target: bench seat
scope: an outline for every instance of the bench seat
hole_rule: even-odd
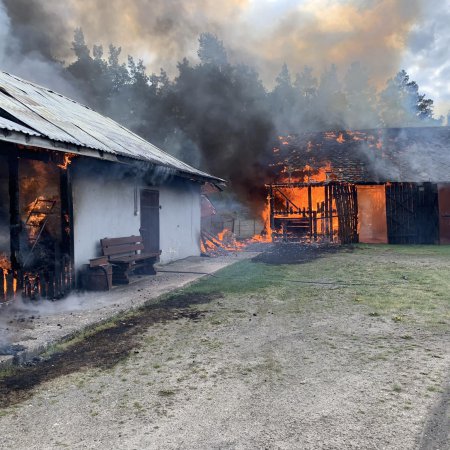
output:
[[[105,261],[113,266],[113,284],[129,284],[129,273],[156,274],[154,264],[158,261],[161,251],[155,252],[146,252],[144,243],[142,237],[140,236],[129,236],[114,238],[105,238],[100,240],[101,247],[103,256],[89,261],[91,265],[105,264]]]
[[[110,256],[109,258],[109,262],[112,263],[129,263],[134,261],[138,261],[145,260],[151,258],[159,257],[160,253],[143,253],[135,255],[130,255],[114,256],[116,257]]]

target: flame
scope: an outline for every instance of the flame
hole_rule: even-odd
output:
[[[317,168],[315,168],[309,165],[305,165],[302,169],[293,169],[285,165],[281,170],[281,176],[278,181],[281,183],[288,183],[321,182],[339,179],[338,175],[334,173],[330,163],[328,161],[325,165]]]
[[[337,138],[336,134],[335,132],[327,131],[329,132],[325,132],[324,135],[325,139],[330,140],[336,140]]]
[[[72,163],[72,158],[76,155],[74,155],[70,153],[65,153],[63,163],[59,164],[57,164],[58,167],[64,170],[67,170],[68,166]]]
[[[26,208],[25,207],[25,212],[27,216],[27,223],[26,221],[28,236],[29,240],[32,241],[36,238],[39,232],[40,226],[42,222],[46,217],[45,210],[42,212],[30,214],[38,203],[47,200],[42,196],[38,196],[35,200],[28,204]],[[45,206],[44,207],[46,209],[50,209]]]
[[[8,283],[7,276],[11,269],[11,264],[9,259],[4,253],[0,253],[0,268],[2,272],[3,276],[3,292],[6,300],[8,288]]]
[[[3,291],[6,297],[7,289],[7,278],[8,270],[3,268],[2,270],[3,276]]]
[[[336,139],[337,142],[341,144],[345,142],[345,139],[343,134],[342,131]]]

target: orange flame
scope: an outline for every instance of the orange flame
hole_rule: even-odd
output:
[[[68,166],[72,163],[72,159],[75,155],[69,153],[65,153],[63,163],[59,164],[57,164],[58,167],[64,170],[67,170]]]
[[[8,288],[7,284],[7,278],[8,274],[11,269],[11,265],[10,261],[5,254],[1,253],[0,256],[0,268],[2,272],[3,276],[3,292],[6,299],[6,297]]]

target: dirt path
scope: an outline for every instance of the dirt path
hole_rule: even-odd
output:
[[[445,389],[450,359],[448,325],[439,320],[431,325],[398,313],[384,312],[354,299],[387,291],[384,285],[371,292],[362,292],[359,286],[349,285],[352,280],[347,264],[395,261],[410,284],[403,292],[411,294],[419,285],[412,270],[408,272],[411,256],[376,253],[368,255],[364,252],[331,254],[305,264],[279,267],[247,262],[233,266],[162,304],[146,309],[142,313],[71,347],[65,358],[57,355],[48,360],[45,370],[36,369],[40,377],[33,385],[19,385],[28,378],[26,372],[13,380],[20,389],[11,396],[11,386],[3,385],[0,423],[1,447],[11,449],[95,448],[144,449],[252,449],[256,448],[279,449],[376,449],[449,448],[444,432],[448,393]],[[318,283],[304,285],[271,281],[279,278],[298,280],[307,275]],[[446,266],[446,261],[420,257],[414,264],[433,264],[434,271]],[[337,268],[351,277],[345,281]]]

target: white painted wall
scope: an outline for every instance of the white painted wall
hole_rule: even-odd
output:
[[[160,260],[164,263],[194,255],[200,255],[200,234],[201,204],[200,185],[197,183],[185,182],[180,182],[160,187],[160,243],[162,252]]]
[[[117,173],[101,174],[79,164],[73,171],[72,190],[73,194],[74,254],[75,269],[78,270],[82,264],[87,264],[91,258],[101,255],[99,240],[106,237],[119,237],[139,234],[140,222],[139,192],[137,214],[135,214],[135,189],[147,188],[142,183],[136,184],[136,180],[129,178],[121,178]],[[165,263],[190,256],[200,254],[200,185],[189,181],[177,180],[161,186],[148,188],[160,191],[160,236],[161,262]]]

